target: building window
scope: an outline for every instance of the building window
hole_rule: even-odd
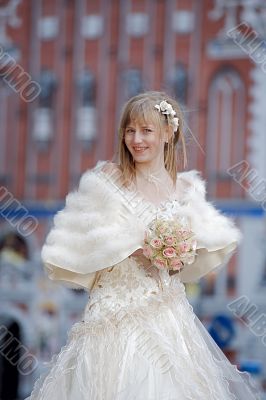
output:
[[[140,13],[131,13],[126,16],[126,30],[129,36],[137,38],[142,37],[148,33],[149,29],[149,17],[147,14],[139,12]]]
[[[83,146],[90,147],[97,134],[97,123],[96,100],[96,86],[95,77],[93,73],[88,70],[84,70],[79,77],[77,82],[78,90],[78,103],[76,121],[76,134],[78,139],[82,141]]]
[[[178,99],[178,101],[182,104],[186,104],[187,100],[188,78],[187,69],[184,65],[184,64],[179,62],[174,68],[171,75],[170,82],[170,87],[173,93],[174,97]]]
[[[41,88],[41,91],[38,97],[38,105],[34,111],[33,118],[33,137],[37,144],[41,146],[46,145],[53,138],[54,126],[54,110],[55,94],[57,86],[57,79],[53,71],[47,70],[42,70],[39,80],[39,84]]]
[[[45,16],[41,18],[40,18],[38,22],[38,35],[40,39],[45,41],[54,40],[58,36],[59,30],[59,22],[58,17],[54,16]]]
[[[207,172],[209,184],[209,194],[214,197],[217,196],[217,183],[232,183],[230,187],[230,196],[235,197],[241,196],[241,188],[234,184],[231,180],[231,176],[227,173],[227,169],[238,162],[244,159],[245,155],[245,88],[241,78],[236,70],[232,68],[225,68],[216,73],[210,85],[208,96],[207,140],[206,152],[207,156]]]
[[[141,73],[141,71],[137,69],[130,69],[125,73],[124,77],[125,87],[125,92],[126,98],[129,98],[134,96],[138,94],[143,91],[143,83]]]
[[[104,20],[102,16],[100,15],[87,15],[82,18],[81,25],[81,34],[85,39],[89,39],[92,40],[100,38],[103,34],[104,30]]]
[[[177,10],[179,11],[175,11],[172,15],[172,28],[175,33],[182,35],[188,34],[192,33],[195,28],[195,23],[194,16],[193,12],[186,10]]]

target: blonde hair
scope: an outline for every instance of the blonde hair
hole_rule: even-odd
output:
[[[155,91],[149,91],[137,95],[128,100],[123,107],[120,119],[118,132],[119,138],[117,154],[118,158],[118,163],[122,177],[122,184],[126,186],[130,185],[136,176],[135,164],[134,160],[125,143],[124,137],[126,128],[130,121],[136,120],[140,120],[146,123],[152,123],[159,128],[160,133],[169,125],[167,116],[158,111],[154,106],[164,100],[171,104],[179,120],[179,124],[178,129],[165,145],[164,148],[164,164],[166,169],[169,173],[175,185],[178,169],[176,155],[176,148],[181,139],[182,145],[182,149],[181,153],[183,161],[183,168],[187,166],[187,161],[185,141],[183,131],[183,116],[178,102],[163,92]]]

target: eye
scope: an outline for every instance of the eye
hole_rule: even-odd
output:
[[[134,129],[132,128],[127,128],[125,132],[127,134],[133,134],[134,133]]]
[[[151,133],[152,131],[153,130],[149,128],[145,128],[144,131],[146,133]]]

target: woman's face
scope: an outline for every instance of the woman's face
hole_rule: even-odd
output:
[[[164,140],[160,137],[160,133],[159,128],[153,123],[146,123],[142,121],[133,120],[126,126],[125,133],[125,143],[135,162],[149,162],[163,156],[164,148],[164,142],[166,138]]]

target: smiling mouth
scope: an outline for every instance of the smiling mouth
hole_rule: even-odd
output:
[[[133,148],[133,150],[137,153],[142,153],[148,148],[146,147],[142,147],[140,148]]]

